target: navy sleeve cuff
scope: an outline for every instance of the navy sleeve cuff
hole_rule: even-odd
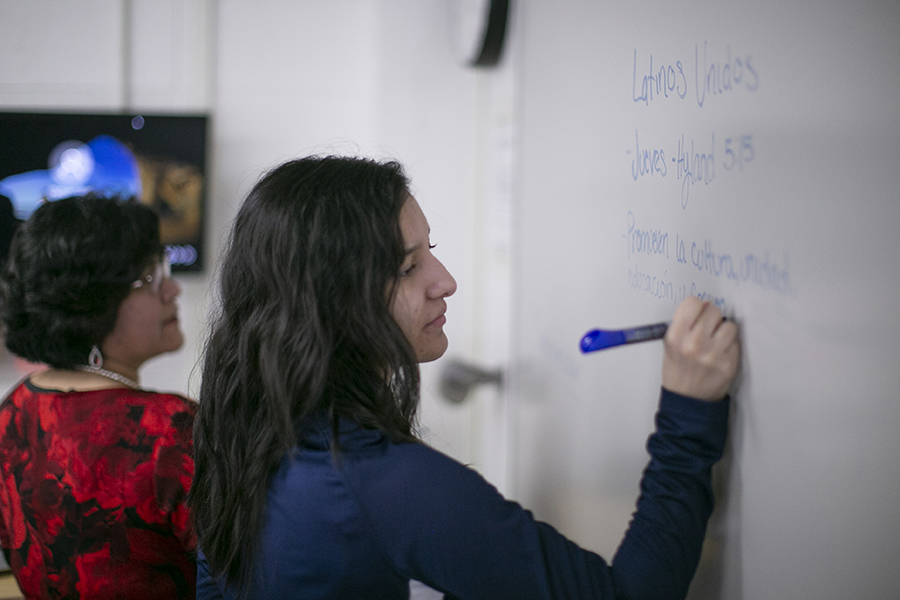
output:
[[[727,434],[727,426],[730,409],[730,396],[715,402],[705,401],[686,396],[661,388],[660,404],[657,416],[657,431],[664,435],[673,435],[695,439],[711,449],[715,449],[720,456],[724,450]]]

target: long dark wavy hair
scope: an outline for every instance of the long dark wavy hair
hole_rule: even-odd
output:
[[[15,233],[7,262],[0,275],[0,314],[5,342],[11,352],[32,362],[45,363],[57,369],[69,369],[86,364],[92,345],[98,345],[113,331],[120,306],[132,290],[132,284],[161,254],[158,217],[152,208],[135,200],[87,195],[48,202],[39,207]]]
[[[367,428],[377,428],[396,441],[416,441],[414,422],[419,395],[419,372],[413,349],[391,315],[390,304],[405,252],[399,222],[400,211],[409,194],[408,181],[399,164],[358,158],[316,156],[290,161],[268,172],[249,193],[236,217],[221,268],[219,307],[213,321],[203,362],[199,412],[194,429],[195,474],[189,501],[199,534],[199,544],[215,576],[243,593],[248,589],[255,568],[267,500],[267,485],[282,459],[296,443],[297,430],[313,415],[328,415],[337,441],[338,418],[350,419]]]

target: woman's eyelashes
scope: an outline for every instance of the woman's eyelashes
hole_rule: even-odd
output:
[[[416,261],[415,255],[411,255],[413,262],[407,266],[401,267],[400,276],[405,277],[409,276],[415,269],[419,263],[417,259]],[[433,244],[429,242],[427,245],[429,252],[437,247],[437,244]]]

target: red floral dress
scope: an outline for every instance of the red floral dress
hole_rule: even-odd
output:
[[[0,407],[0,541],[25,598],[140,599],[178,599],[195,597],[196,543],[185,502],[193,473],[192,430],[197,404],[176,395],[126,389],[68,392],[39,389],[27,381],[15,388]]]

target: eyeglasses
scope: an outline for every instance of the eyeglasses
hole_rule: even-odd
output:
[[[171,277],[171,267],[168,255],[164,253],[152,272],[145,275],[132,283],[132,289],[137,289],[149,285],[151,289],[155,294],[159,294],[163,281]]]

